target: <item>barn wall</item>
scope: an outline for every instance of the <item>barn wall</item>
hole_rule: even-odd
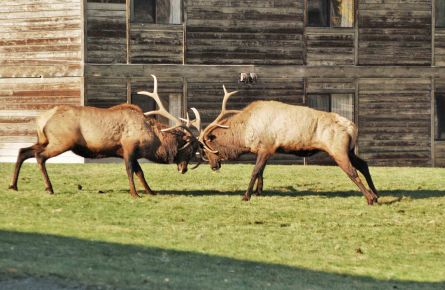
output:
[[[21,0],[2,0],[0,8],[0,161],[14,161],[19,148],[30,145],[36,141],[34,120],[36,115],[47,109],[59,104],[73,104],[80,105],[82,101],[82,86],[83,80],[82,57],[82,3],[77,0],[41,0],[37,1]],[[84,160],[75,157],[71,154],[65,154],[52,161],[74,162]]]
[[[328,65],[354,65],[354,57],[355,53],[354,40],[355,33],[353,28],[320,28],[308,27],[305,31],[306,57],[306,64],[309,65],[323,66]]]
[[[437,66],[445,66],[445,28],[435,28],[434,50],[434,54],[435,64]]]
[[[258,1],[243,0],[237,1],[203,0],[186,0],[187,50],[186,55],[187,63],[194,64],[303,64],[303,32],[304,0],[294,1],[285,0],[279,1],[266,0]]]
[[[127,102],[127,83],[126,79],[120,78],[108,78],[96,77],[92,76],[85,79],[85,88],[86,92],[85,97],[85,105],[98,107],[105,108]]]
[[[148,24],[132,23],[130,27],[130,63],[137,63],[170,64],[182,64],[184,56],[183,52],[184,36],[183,25]]]
[[[389,78],[375,79],[359,79],[359,98],[358,115],[359,137],[359,153],[373,165],[432,166],[431,153],[431,80],[422,78],[411,78],[399,79]]]
[[[127,63],[127,46],[126,33],[127,29],[126,22],[126,7],[125,0],[115,0],[110,3],[102,3],[102,0],[87,0],[86,12],[87,32],[87,37],[86,41],[87,47],[87,52],[86,61],[89,63]]]
[[[438,167],[445,167],[445,142],[443,141],[436,141],[435,144],[434,149],[435,147],[435,160],[434,158],[435,166]]]
[[[431,19],[432,15],[431,0],[386,0],[382,1],[368,0],[358,0],[358,26],[359,26],[358,47],[359,65],[431,65]]]

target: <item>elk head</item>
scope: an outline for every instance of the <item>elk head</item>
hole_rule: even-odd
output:
[[[161,101],[158,94],[158,90],[157,79],[155,75],[151,75],[154,80],[154,87],[153,92],[141,91],[137,94],[147,95],[154,99],[159,109],[157,110],[144,113],[145,116],[160,115],[172,121],[176,124],[170,128],[161,129],[161,133],[174,134],[178,143],[177,153],[173,161],[177,164],[178,171],[182,173],[186,173],[188,164],[200,147],[200,142],[193,134],[190,128],[191,125],[200,124],[200,116],[198,111],[194,108],[192,108],[196,118],[196,120],[190,121],[188,114],[187,115],[187,119],[181,119],[172,115],[166,110]]]
[[[217,149],[216,151],[218,138],[217,134],[213,134],[213,131],[218,128],[227,129],[230,127],[220,124],[224,117],[225,117],[229,114],[239,113],[241,111],[235,110],[227,110],[226,107],[227,102],[230,97],[239,91],[228,92],[223,84],[224,93],[224,97],[222,103],[222,109],[220,113],[216,119],[211,123],[202,131],[201,131],[199,136],[199,140],[201,147],[201,157],[206,161],[208,161],[213,171],[218,170],[221,166],[221,160],[223,160]]]

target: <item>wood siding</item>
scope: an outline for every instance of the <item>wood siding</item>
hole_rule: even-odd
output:
[[[434,149],[435,147],[435,160],[434,160],[436,168],[437,167],[445,167],[445,141],[436,141],[435,144]]]
[[[232,1],[208,0],[186,0],[187,48],[186,57],[187,63],[194,64],[303,64],[303,34],[304,0],[290,1],[286,0],[278,1],[252,1],[248,0]]]
[[[98,63],[102,64],[109,63],[127,63],[127,42],[126,37],[127,33],[126,18],[126,7],[125,0],[116,0],[111,3],[101,3],[101,0],[88,0],[86,9],[87,35],[87,52],[86,61],[89,63]]]
[[[435,65],[438,66],[445,66],[445,28],[435,28],[434,51]]]
[[[432,13],[431,0],[385,0],[381,1],[369,0],[358,0],[358,20],[359,32],[358,53],[360,65],[431,65],[431,23]]]
[[[45,71],[39,68],[40,65],[65,66],[71,63],[74,71],[80,66],[81,56],[81,6],[79,0],[43,0],[39,1],[11,0],[2,0],[0,8],[0,67],[11,66],[16,68],[18,65],[32,67],[37,70],[41,75],[45,75]]]
[[[330,65],[354,65],[354,28],[310,28],[306,28],[305,34],[306,52],[306,64],[309,65],[319,66]]]
[[[359,140],[359,153],[373,165],[425,166],[432,166],[431,153],[431,79],[412,78],[414,79],[359,79],[359,108],[358,112]]]
[[[105,108],[127,102],[127,83],[126,79],[118,78],[109,78],[93,77],[89,77],[85,79],[86,94],[85,97],[85,105],[90,106]]]
[[[182,64],[184,56],[183,51],[184,38],[183,25],[161,25],[136,23],[132,23],[130,30],[130,62],[132,63],[175,64]]]
[[[20,147],[28,146],[36,141],[34,118],[40,113],[56,105],[63,104],[81,104],[82,92],[82,6],[80,1],[76,0],[2,0],[0,8],[0,161],[14,161]],[[65,154],[56,160],[64,162],[81,161],[81,158],[76,158],[71,154]]]

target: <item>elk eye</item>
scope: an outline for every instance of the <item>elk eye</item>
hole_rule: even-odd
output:
[[[216,136],[211,134],[211,135],[208,136],[208,140],[213,141],[216,139]]]

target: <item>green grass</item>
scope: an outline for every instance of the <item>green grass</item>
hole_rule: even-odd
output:
[[[223,165],[220,175],[215,174],[205,165],[184,175],[178,174],[174,165],[143,164],[149,185],[160,194],[135,200],[130,197],[124,164],[48,165],[48,171],[56,194],[52,197],[45,192],[42,178],[36,164],[25,164],[20,177],[18,192],[6,190],[13,170],[13,164],[0,164],[0,253],[0,289],[17,289],[30,282],[68,289],[341,289],[445,289],[445,169],[419,168],[371,168],[375,183],[383,197],[381,205],[367,206],[363,196],[338,167],[298,166],[267,166],[265,173],[265,196],[251,198],[251,202],[242,202],[241,197],[249,181],[252,165]]]

